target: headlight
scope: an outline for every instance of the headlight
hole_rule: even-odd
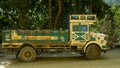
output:
[[[100,35],[100,40],[106,40],[106,35]]]

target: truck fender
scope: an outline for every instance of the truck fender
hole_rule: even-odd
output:
[[[100,47],[101,50],[102,48],[102,46],[99,42],[95,41],[91,41],[87,43],[84,48],[84,54],[87,48],[90,44],[95,44]]]
[[[35,44],[27,43],[23,43],[22,45],[21,43],[20,49],[19,47],[18,54],[20,50],[24,47],[29,46],[34,48],[35,49],[37,48],[33,45]]]
[[[20,48],[28,46],[35,48],[37,48],[33,45],[35,44],[29,43],[23,43]]]

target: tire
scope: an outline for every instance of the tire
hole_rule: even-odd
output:
[[[86,50],[85,55],[87,58],[88,59],[93,60],[91,59],[96,59],[100,57],[101,51],[99,47],[97,45],[93,44],[91,45],[89,45]]]
[[[20,60],[24,61],[25,62],[31,62],[35,60],[36,58],[36,52],[34,48],[29,46],[25,47],[23,47],[20,51],[19,56]]]

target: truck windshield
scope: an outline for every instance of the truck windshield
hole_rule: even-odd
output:
[[[79,31],[79,26],[77,25],[73,25],[73,31]]]
[[[95,20],[95,16],[87,16],[87,20]]]

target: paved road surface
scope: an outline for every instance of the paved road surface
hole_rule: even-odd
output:
[[[112,50],[104,54],[103,52],[102,55],[99,59],[95,60],[88,60],[84,57],[80,56],[77,56],[79,55],[74,53],[71,55],[67,54],[67,55],[65,54],[51,55],[47,56],[49,55],[42,55],[42,57],[37,58],[35,62],[30,62],[28,63],[22,62],[14,58],[12,57],[14,56],[9,56],[9,58],[0,58],[0,68],[120,68],[120,49],[114,49],[116,50]]]

